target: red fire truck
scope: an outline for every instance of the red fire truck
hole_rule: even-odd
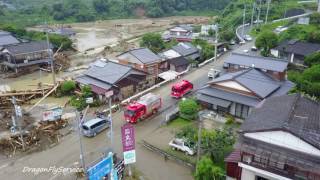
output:
[[[186,94],[187,93],[191,91],[192,91],[193,87],[193,84],[186,80],[182,80],[182,81],[177,83],[172,86],[172,89],[171,96],[176,98],[180,98]]]
[[[126,121],[131,123],[135,123],[150,116],[150,115],[154,114],[161,108],[162,102],[161,97],[157,95],[150,93],[143,96],[136,102],[132,103],[127,106],[125,110],[124,115]]]

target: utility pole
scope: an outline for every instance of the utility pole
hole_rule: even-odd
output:
[[[49,36],[48,34],[50,33],[48,32],[49,30],[47,22],[46,23],[46,39],[47,43],[48,57],[50,60],[51,64],[51,68],[53,81],[53,85],[56,85],[56,80],[54,66],[54,62],[53,58],[54,58],[52,54],[52,50],[50,49]]]
[[[265,24],[267,24],[269,12],[271,0],[268,0],[267,9],[266,13]]]
[[[320,14],[320,0],[318,0],[318,5],[317,12],[319,12]]]
[[[214,61],[217,61],[217,55],[218,41],[218,33],[219,27],[218,26],[220,25],[216,24],[215,33],[215,54]]]
[[[255,10],[255,2],[254,2],[252,7],[252,11],[251,20],[250,28],[251,30],[253,26],[253,22]]]
[[[109,112],[110,128],[110,135],[111,149],[113,152],[113,127],[112,112],[112,102],[113,90],[109,90],[111,91],[107,91],[105,94],[105,97],[108,98],[109,104]],[[107,133],[107,140],[108,138],[108,131]]]
[[[259,0],[259,7],[258,14],[257,23],[260,24],[260,18],[261,10],[261,6],[262,0]]]
[[[241,33],[242,37],[244,36],[244,32],[245,20],[246,8],[246,4],[244,4],[243,18],[242,31],[242,35]]]
[[[12,116],[13,126],[11,131],[14,132],[15,132],[15,129],[17,125],[16,120],[18,120],[19,124],[18,124],[20,136],[23,151],[25,151],[25,145],[23,137],[22,128],[22,122],[21,118],[22,116],[22,112],[21,107],[16,104],[16,99],[13,95],[12,98],[12,104],[14,105],[15,113],[13,114],[16,114]]]
[[[83,114],[81,115],[80,116],[78,110],[77,113],[77,124],[78,134],[80,146],[80,157],[81,165],[84,171],[85,173],[86,171],[86,169],[84,157],[83,149],[81,130],[80,126],[81,126],[84,121],[84,119],[86,116],[87,112],[89,108],[89,105],[88,105],[85,110]]]
[[[200,113],[198,113],[199,122],[198,123],[198,135],[197,150],[197,164],[200,160],[201,146],[201,138],[202,122],[202,117]]]
[[[113,127],[112,112],[112,107],[111,109],[112,105],[112,99],[110,95],[109,100],[109,113],[110,127],[110,132],[111,144],[111,148],[113,151]]]

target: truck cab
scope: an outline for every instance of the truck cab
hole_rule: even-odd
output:
[[[156,113],[160,109],[162,104],[161,97],[157,95],[150,93],[139,98],[139,100],[135,102],[129,104],[126,108],[124,112],[124,115],[126,122],[132,123],[136,123],[141,120],[146,118]]]
[[[211,68],[208,73],[208,78],[216,78],[220,76],[220,71],[216,69],[212,68]]]
[[[172,97],[179,98],[183,97],[185,94],[191,91],[192,91],[193,87],[193,84],[186,80],[182,80],[182,81],[177,83],[173,85],[171,91],[172,89],[171,95]]]
[[[125,113],[124,111],[125,120],[130,123],[136,123],[143,114],[145,114],[146,109],[145,106],[138,103],[134,103],[129,105],[126,107]]]

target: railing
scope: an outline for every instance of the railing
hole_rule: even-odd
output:
[[[177,162],[180,164],[181,164],[189,168],[193,171],[195,170],[195,164],[188,162],[174,155],[168,153],[154,146],[143,140],[142,141],[142,145],[151,151],[155,152],[161,155],[166,159],[168,159],[168,158]]]

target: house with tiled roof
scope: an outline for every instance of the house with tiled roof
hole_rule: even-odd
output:
[[[288,61],[284,59],[265,57],[249,55],[236,53],[232,53],[224,62],[224,68],[229,72],[233,72],[245,69],[251,68],[255,68],[265,72],[275,78],[279,80],[285,80],[286,78],[286,74],[288,66]]]
[[[207,83],[208,84],[201,88],[197,92],[197,98],[200,103],[205,107],[223,114],[230,114],[239,118],[247,118],[253,108],[257,106],[265,99],[269,97],[283,95],[287,93],[294,85],[291,81],[285,80],[281,81],[274,78],[265,72],[261,70],[253,68],[242,70],[235,72],[225,74]]]
[[[159,73],[159,68],[161,64],[162,60],[161,57],[152,52],[150,49],[146,48],[139,48],[135,49],[132,49],[121,54],[117,56],[117,61],[121,64],[127,65],[146,72],[148,73],[148,81],[151,85],[155,84],[155,82],[160,72]]]
[[[14,70],[17,73],[19,69],[32,66],[47,65],[51,63],[51,59],[49,55],[50,50],[52,53],[53,45],[49,43],[49,47],[47,42],[45,41],[32,41],[30,42],[24,42],[22,43],[5,45],[0,48],[1,56],[1,62],[6,68]]]
[[[130,66],[108,61],[97,60],[92,64],[88,70],[79,76],[75,80],[81,85],[89,85],[94,93],[102,99],[106,92],[113,89],[114,97],[120,100],[130,96],[144,89],[145,90],[147,73],[143,71],[134,68]]]
[[[0,47],[5,45],[14,44],[20,43],[21,42],[10,33],[5,31],[0,31]]]
[[[271,54],[276,57],[280,58],[284,58],[288,60],[291,63],[300,65],[304,65],[304,61],[305,57],[317,52],[320,52],[320,44],[317,43],[303,42],[299,40],[287,40],[282,42],[281,42],[278,46],[272,49],[271,50]]]
[[[239,142],[235,150],[225,159],[227,172],[227,179],[246,180],[296,180],[300,179],[311,180],[316,180],[320,179],[320,103],[305,97],[298,94],[273,97],[269,98],[262,102],[260,106],[254,109],[248,118],[244,122],[240,128],[239,133]]]

